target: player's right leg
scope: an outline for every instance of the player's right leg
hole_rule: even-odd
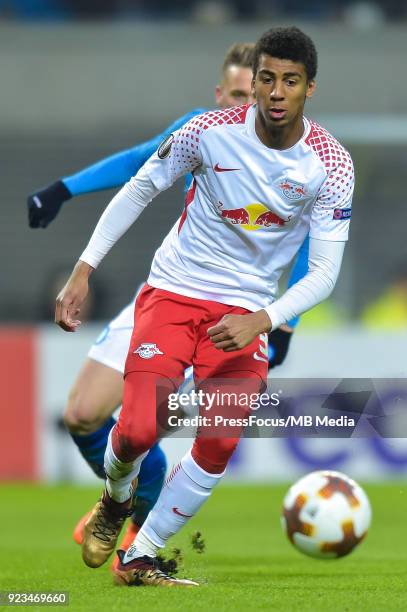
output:
[[[105,457],[106,486],[101,499],[95,506],[85,525],[82,547],[82,555],[85,562],[89,567],[98,567],[104,563],[113,551],[125,519],[132,511],[133,490],[136,486],[141,464],[157,440],[156,411],[156,388],[161,383],[162,373],[142,372],[131,372],[126,376],[122,408],[118,422],[111,431]],[[172,381],[168,379],[165,392],[166,396],[177,388]]]
[[[133,327],[134,303],[131,303],[105,328],[88,353],[88,357],[79,374],[70,393],[65,415],[65,422],[79,450],[96,475],[104,479],[104,456],[110,430],[116,422],[111,414],[122,404],[123,388],[123,372]],[[136,502],[122,548],[127,549],[126,540],[132,540],[159,496],[164,481],[167,465],[164,453],[158,444],[152,448],[143,462],[140,471]],[[89,516],[88,512],[78,523],[74,531],[74,538],[77,543],[82,544],[84,526]]]
[[[168,395],[177,389],[186,367],[192,360],[194,349],[194,326],[190,312],[180,296],[168,292],[146,287],[137,300],[137,323],[134,329],[127,360],[122,410],[117,424],[112,430],[105,458],[105,469],[107,477],[106,489],[101,500],[95,507],[91,518],[86,525],[82,552],[85,563],[91,567],[97,567],[106,561],[116,544],[122,523],[118,519],[118,513],[124,518],[130,505],[132,483],[138,475],[144,456],[157,439],[157,404],[168,407]]]

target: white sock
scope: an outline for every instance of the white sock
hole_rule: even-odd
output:
[[[181,528],[199,509],[209,497],[213,489],[220,480],[224,474],[210,474],[197,465],[189,451],[180,462],[172,471],[166,482],[156,503],[135,539],[132,546],[127,551],[124,562],[145,555],[156,556],[157,551],[165,546],[168,538],[178,532]]]
[[[111,436],[112,432],[110,431],[104,459],[104,467],[106,474],[106,486],[108,493],[113,500],[121,503],[129,499],[133,494],[132,482],[138,475],[141,463],[149,451],[145,452],[132,462],[128,463],[123,462],[116,457],[112,447]]]
[[[159,548],[147,537],[140,531],[137,535],[137,543],[134,541],[132,545],[127,549],[124,559],[124,564],[132,559],[144,556],[145,555],[155,558],[157,554]]]

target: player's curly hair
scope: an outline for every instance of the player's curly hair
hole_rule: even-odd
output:
[[[314,44],[310,37],[296,27],[280,27],[273,28],[264,33],[257,42],[254,50],[253,69],[254,76],[256,75],[258,68],[260,56],[264,54],[281,59],[287,59],[295,62],[302,63],[305,67],[308,81],[314,80],[317,72],[317,52]]]

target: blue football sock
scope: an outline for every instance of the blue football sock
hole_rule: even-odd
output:
[[[164,482],[167,466],[166,456],[158,444],[155,444],[150,450],[148,454],[141,464],[136,492],[136,497],[134,511],[132,517],[133,521],[139,525],[142,525],[151,509],[155,504],[161,491]]]
[[[158,443],[150,449],[148,454],[141,464],[136,493],[136,501],[133,515],[133,519],[137,524],[142,525],[148,514],[157,501],[164,482],[167,466],[166,458]],[[104,456],[110,431],[117,422],[112,416],[104,425],[91,434],[84,435],[70,434],[83,457],[96,475],[105,480],[104,461]]]
[[[116,420],[112,417],[107,421],[97,430],[89,434],[84,435],[70,434],[73,440],[84,458],[95,474],[99,477],[105,479],[104,462],[104,456],[111,428],[116,424]]]

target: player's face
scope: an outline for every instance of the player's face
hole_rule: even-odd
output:
[[[281,59],[262,54],[260,58],[257,73],[253,81],[253,88],[255,92],[257,104],[257,122],[265,130],[270,130],[274,132],[279,128],[289,128],[300,130],[299,138],[303,129],[302,118],[305,100],[313,95],[315,88],[315,81],[308,81],[305,66],[301,63],[294,62],[290,60]]]
[[[227,68],[223,76],[222,83],[216,87],[215,93],[216,103],[220,108],[225,108],[254,102],[254,98],[252,94],[252,82],[253,74],[250,68],[233,65]]]

